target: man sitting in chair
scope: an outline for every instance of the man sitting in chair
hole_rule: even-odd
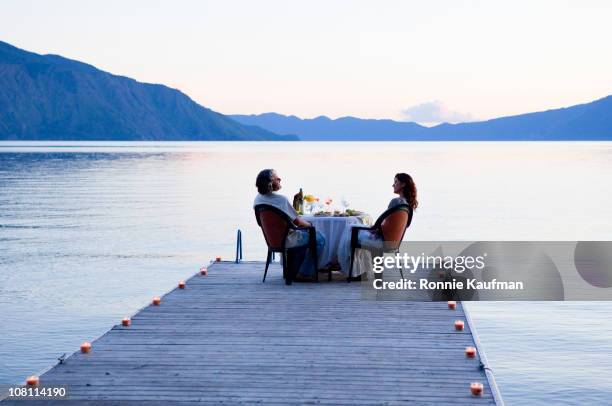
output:
[[[261,204],[267,204],[276,207],[286,214],[295,225],[303,227],[308,227],[312,225],[309,222],[301,218],[286,197],[275,192],[281,189],[281,179],[274,169],[264,169],[258,175],[256,181],[256,185],[258,193],[254,201],[254,206]],[[299,266],[298,275],[305,278],[312,278],[315,274],[316,264],[313,264],[312,258],[307,248],[309,236],[307,231],[302,230],[290,230],[286,243],[286,248],[304,247],[304,250],[296,255],[296,259],[303,256],[304,259]],[[325,243],[325,239],[317,230],[316,235],[317,250],[321,253]],[[293,261],[289,261],[289,266]]]

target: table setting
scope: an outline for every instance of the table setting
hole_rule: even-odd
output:
[[[313,195],[306,195],[302,197],[298,194],[294,200],[294,206],[303,219],[312,224],[325,238],[325,245],[322,252],[318,252],[318,267],[322,269],[334,264],[338,264],[342,273],[347,275],[350,264],[350,238],[352,225],[372,225],[372,217],[367,213],[349,208],[349,204],[345,199],[341,200],[341,207],[334,206],[334,199],[327,198],[322,201]]]

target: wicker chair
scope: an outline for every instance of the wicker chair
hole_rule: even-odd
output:
[[[309,234],[309,240],[308,245],[316,268],[318,259],[316,239],[316,232],[314,227],[299,227],[294,224],[286,213],[271,205],[263,204],[254,206],[255,216],[258,224],[261,228],[268,248],[267,257],[263,280],[265,282],[268,269],[273,253],[279,253],[282,255],[283,271],[283,276],[287,285],[291,285],[295,275],[292,275],[288,268],[287,254],[290,249],[298,247],[286,248],[286,240],[290,230],[306,230]],[[318,283],[318,269],[315,272],[315,279]]]
[[[357,248],[362,248],[370,250],[373,256],[380,256],[388,252],[396,253],[399,249],[406,230],[410,226],[413,215],[413,210],[408,204],[400,204],[389,209],[380,215],[372,227],[362,226],[354,226],[351,230],[351,256],[349,274],[347,281],[351,282],[352,276],[355,252]],[[372,232],[381,237],[381,243],[380,247],[375,247],[363,246],[359,243],[358,234],[361,230],[366,230]],[[403,279],[403,274],[400,267],[400,272]]]

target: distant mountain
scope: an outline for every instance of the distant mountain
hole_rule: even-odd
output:
[[[442,124],[432,128],[430,132],[433,137],[448,137],[452,135],[458,139],[524,140],[612,140],[612,96],[608,96],[589,103],[563,108],[493,119],[487,121],[457,124]]]
[[[463,141],[474,140],[612,140],[612,95],[590,103],[564,108],[500,118],[479,122],[456,124],[443,124],[429,128],[410,122],[401,122],[390,120],[376,120],[347,117],[332,119],[323,116],[312,119],[301,119],[295,116],[286,116],[274,113],[268,113],[257,115],[230,115],[236,120],[247,125],[256,125],[274,132],[296,134],[303,140],[441,140],[459,140]]]
[[[0,41],[0,140],[297,140],[297,136],[281,136],[256,126],[244,125],[198,104],[180,91],[157,84],[141,83],[129,78],[110,74],[87,64],[54,55],[40,55],[22,50]]]
[[[274,113],[266,113],[258,115],[229,115],[234,119],[246,125],[256,125],[274,132],[278,131],[289,134],[296,134],[303,140],[403,140],[407,137],[427,137],[427,128],[412,122],[399,122],[386,119],[382,120],[362,119],[351,117],[345,117],[332,120],[324,116],[311,119],[301,119],[295,116],[286,116]]]

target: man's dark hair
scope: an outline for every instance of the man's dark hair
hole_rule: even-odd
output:
[[[273,169],[265,169],[260,171],[256,179],[256,185],[257,189],[260,194],[265,194],[269,193],[273,191],[272,184],[272,178],[274,171]]]

